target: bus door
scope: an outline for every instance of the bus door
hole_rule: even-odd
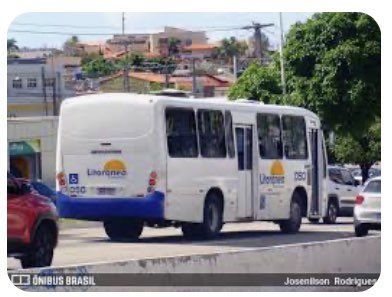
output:
[[[320,215],[320,210],[322,194],[322,187],[323,165],[324,159],[323,155],[322,140],[322,133],[317,129],[311,129],[309,133],[311,145],[311,187],[312,193],[311,197],[310,214],[312,216],[316,216]]]
[[[244,125],[236,125],[235,130],[237,150],[238,166],[238,171],[239,181],[237,201],[237,216],[240,218],[245,218],[252,217],[253,213],[253,184],[252,179],[253,171],[253,139],[252,126]]]

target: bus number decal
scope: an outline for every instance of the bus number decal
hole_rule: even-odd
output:
[[[307,175],[305,171],[298,171],[294,172],[294,180],[297,181],[306,181],[307,177]]]

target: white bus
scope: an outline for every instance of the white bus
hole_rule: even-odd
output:
[[[326,215],[326,156],[323,137],[319,119],[315,114],[302,108],[270,105],[248,101],[229,101],[223,98],[203,99],[189,99],[130,94],[99,94],[66,99],[61,106],[57,150],[57,165],[56,169],[59,213],[61,217],[88,220],[103,221],[105,230],[111,240],[139,238],[144,226],[180,226],[185,237],[213,238],[218,234],[225,222],[270,221],[278,224],[284,233],[296,233],[300,228],[302,216],[314,221]]]

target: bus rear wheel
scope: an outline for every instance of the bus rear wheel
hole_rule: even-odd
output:
[[[282,232],[288,234],[294,234],[298,232],[300,228],[302,220],[302,215],[301,204],[297,198],[295,194],[294,195],[294,196],[290,206],[290,218],[286,220],[280,221],[279,225]]]
[[[135,240],[139,238],[143,230],[144,222],[139,220],[121,219],[117,219],[113,220],[109,220],[104,222],[104,228],[107,235],[111,240],[116,241],[124,241]]]

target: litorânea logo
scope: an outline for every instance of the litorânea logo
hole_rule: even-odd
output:
[[[103,169],[87,169],[87,175],[90,176],[105,176],[113,178],[118,178],[125,177],[127,174],[127,170],[125,164],[120,160],[109,160],[104,164]]]
[[[261,184],[274,185],[283,185],[285,181],[284,170],[282,163],[277,160],[272,163],[270,170],[270,175],[261,174],[260,177],[260,182]]]

